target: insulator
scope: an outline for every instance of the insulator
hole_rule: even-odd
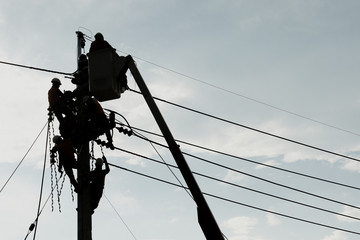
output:
[[[35,225],[36,224],[32,223],[29,228],[29,231],[33,231],[34,227],[35,229]]]
[[[125,130],[124,129],[123,127],[119,127],[117,128],[120,133],[121,133]]]

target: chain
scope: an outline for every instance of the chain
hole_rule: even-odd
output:
[[[52,108],[48,108],[49,112],[48,114],[49,118],[48,119],[50,127],[48,129],[48,134],[49,142],[48,140],[50,155],[50,160],[51,178],[51,205],[52,213],[54,210],[54,196],[53,191],[55,187],[54,184],[54,170],[56,173],[56,170],[54,164],[56,161],[56,155],[51,151],[52,149],[52,139],[51,139],[54,135],[50,134],[53,133],[54,134],[54,130],[53,123],[54,115],[51,109]],[[52,129],[52,132],[49,130]]]
[[[59,212],[61,212],[60,208],[61,210],[60,199],[60,194],[58,181],[56,181],[56,185],[57,195],[58,200]],[[58,179],[57,175],[57,171],[55,171],[55,178]],[[59,180],[61,179],[62,175],[61,173]]]
[[[72,202],[74,202],[74,192],[72,184],[70,184],[70,188],[71,192]]]
[[[54,164],[51,164],[50,168],[51,170],[51,208],[53,213],[54,209],[54,198],[53,200],[54,196],[53,191],[55,187],[54,184],[53,177],[54,179],[54,168],[55,168]],[[55,170],[56,172],[56,169]]]
[[[95,163],[94,158],[95,160],[94,155],[94,141],[91,141],[91,170],[92,172],[95,168]]]
[[[63,178],[61,183],[60,188],[58,192],[58,200],[59,212],[61,212],[61,203],[60,198],[63,187],[66,177],[66,173],[62,174],[60,177],[61,179],[61,177]]]

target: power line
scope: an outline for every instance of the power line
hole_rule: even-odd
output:
[[[55,189],[55,185],[54,187],[52,187],[51,191],[42,207],[38,213],[34,221],[30,226],[28,232],[25,237],[24,240],[26,240],[28,236],[33,230],[35,227],[35,223],[36,223],[38,218],[39,218],[48,202],[49,201],[52,194]],[[57,185],[60,180],[61,180],[61,176],[57,179],[56,183]]]
[[[58,74],[71,76],[72,74],[73,73],[68,73],[57,71],[41,68],[40,68],[29,66],[18,64],[2,61],[0,61],[1,64],[3,64],[19,67],[26,68],[34,70],[42,71],[47,72],[54,73]]]
[[[266,167],[275,169],[277,170],[286,172],[304,177],[310,178],[316,180],[340,186],[357,190],[360,190],[360,187],[358,187],[342,183],[337,182],[330,180],[302,173],[286,169],[271,165],[259,162],[249,159],[241,157],[231,154],[227,153],[217,150],[202,146],[184,141],[182,140],[176,139],[177,142],[180,143],[197,148],[204,150],[222,155],[233,158],[241,160]],[[146,132],[146,133],[160,137],[164,137],[162,135],[152,132],[145,130],[132,126],[132,128],[139,131]]]
[[[117,215],[125,226],[135,240],[137,239],[133,233],[124,220],[114,206],[106,195],[105,193],[104,196]]]
[[[43,131],[45,127],[46,127],[48,122],[46,122],[44,126],[39,133],[27,151],[23,157],[14,170],[3,186],[0,191],[0,194],[13,176],[17,170],[24,160],[27,155],[30,151],[37,140]]]
[[[284,137],[264,131],[251,127],[241,124],[219,117],[190,108],[159,98],[155,97],[152,97],[156,100],[175,106],[192,112],[224,122],[253,131],[266,135],[286,141],[306,147],[320,151],[340,157],[355,161],[360,162],[360,160],[356,158],[351,157],[338,153],[321,148],[313,146],[309,144],[304,143]],[[141,94],[140,92],[134,90],[130,90],[136,93]]]
[[[300,114],[275,106],[259,100],[252,98],[236,92],[207,82],[190,76],[182,73],[160,65],[144,59],[139,57],[133,56],[135,58],[155,66],[184,77],[201,83],[205,85],[209,86],[230,94],[252,101],[257,103],[274,109],[280,111],[311,121],[331,128],[348,133],[353,135],[360,136],[360,134],[355,132],[326,123],[309,117],[304,116]],[[117,50],[120,52],[127,54],[127,53]]]
[[[40,211],[41,207],[41,203],[43,190],[44,181],[45,173],[46,162],[47,150],[49,137],[50,127],[50,122],[48,122],[48,129],[46,139],[45,151],[44,156],[43,170],[42,172],[41,185],[40,189],[39,200],[37,214],[38,217],[39,216]],[[37,217],[35,222],[35,232],[34,230],[33,240],[35,240],[37,231],[38,223],[38,219],[39,218]]]
[[[303,222],[323,227],[332,229],[349,233],[353,234],[360,235],[360,232],[353,231],[342,228],[337,227],[325,224],[296,217],[289,215],[276,212],[246,204],[236,201],[221,197],[211,194],[203,192],[201,192],[205,195],[225,201],[250,208],[265,212],[284,217]],[[145,177],[174,186],[181,188],[182,188],[182,186],[178,184],[174,183],[158,178],[148,175],[135,171],[113,164],[109,163],[109,165],[141,176]]]
[[[302,190],[282,184],[263,178],[244,172],[224,165],[210,161],[204,158],[199,157],[192,154],[187,153],[183,151],[182,152],[183,154],[202,161],[219,167],[239,173],[247,176],[253,178],[269,183],[274,185],[292,190],[298,192],[318,198],[335,203],[339,204],[358,209],[360,209],[360,207],[350,204],[339,201],[329,198],[325,197],[315,194]],[[165,145],[148,139],[143,139],[147,141],[152,141],[153,143],[163,147],[168,148],[169,147]]]
[[[148,141],[158,155],[162,160],[165,165],[166,165],[168,169],[172,174],[181,186],[183,186],[182,182],[180,180],[176,175],[171,169],[159,152],[155,147],[151,141]],[[194,199],[194,198],[189,191],[184,188],[184,189],[190,197],[193,201]],[[136,137],[137,136],[141,136],[139,137],[147,139],[146,137],[142,135],[135,132]]]
[[[192,171],[193,174],[219,182],[250,191],[270,197],[289,202],[295,204],[325,212],[333,214],[344,217],[350,218],[356,220],[360,220],[360,218],[340,213],[326,209],[307,204],[293,200],[275,195],[271,194],[261,191],[246,187],[233,183],[213,177],[197,172]],[[115,149],[122,151],[129,154],[149,160],[155,162],[159,164],[165,165],[168,167],[170,167],[178,169],[178,167],[174,165],[165,163],[136,153],[119,148],[116,147]],[[184,187],[183,184],[182,187]]]

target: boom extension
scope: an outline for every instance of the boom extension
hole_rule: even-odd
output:
[[[186,161],[180,149],[172,135],[162,115],[153,98],[131,56],[126,56],[127,62],[126,64],[132,74],[150,109],[162,133],[166,140],[170,150],[184,178],[197,205],[198,219],[201,228],[207,240],[224,240],[223,235],[202,193]]]

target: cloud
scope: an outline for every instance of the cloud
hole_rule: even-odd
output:
[[[261,240],[264,238],[252,236],[251,237],[253,229],[258,225],[258,221],[256,218],[252,217],[243,216],[239,216],[230,219],[223,223],[224,227],[230,230],[229,239],[236,240]]]
[[[346,233],[339,231],[334,231],[331,235],[327,236],[320,240],[346,240],[348,239]]]
[[[138,166],[145,167],[145,165],[146,165],[144,161],[138,158],[131,158],[127,160],[126,159],[126,163],[129,165],[134,165]]]
[[[273,214],[269,213],[267,213],[266,216],[267,223],[271,226],[277,226],[281,224],[283,222]]]
[[[360,210],[358,209],[353,208],[348,206],[344,206],[344,208],[341,214],[347,215],[355,217],[360,218]],[[359,221],[354,219],[341,216],[337,216],[338,220],[344,222],[354,222]]]
[[[243,178],[244,180],[244,175],[240,174],[230,170],[228,170],[224,178],[224,181],[233,182],[240,182]]]
[[[274,160],[270,160],[265,162],[264,163],[264,164],[272,166],[276,166],[280,164],[276,161]],[[266,167],[262,165],[258,165],[254,168],[257,169],[261,169]]]
[[[352,171],[360,172],[360,163],[358,162],[352,161],[348,161],[342,168],[342,169]]]

